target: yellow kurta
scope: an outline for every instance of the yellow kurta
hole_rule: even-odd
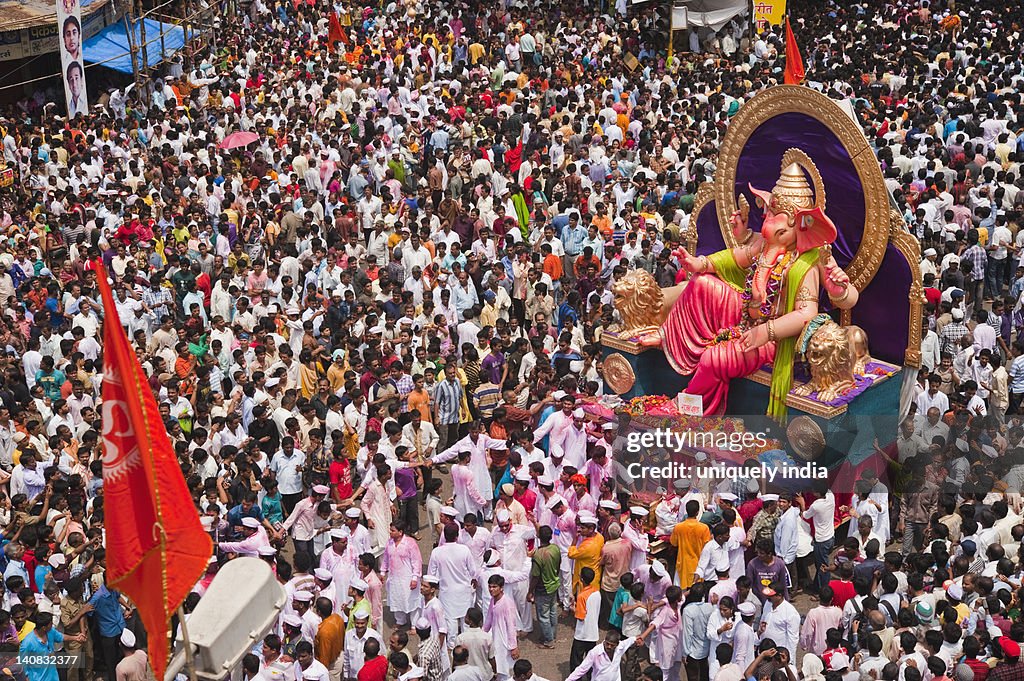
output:
[[[567,556],[574,561],[572,588],[575,595],[581,590],[580,573],[583,568],[590,567],[595,571],[595,578],[590,584],[596,587],[600,585],[601,573],[601,554],[604,544],[604,539],[602,535],[597,534],[584,540],[578,546],[569,546]]]
[[[688,518],[684,521],[677,524],[674,528],[670,538],[671,545],[677,548],[676,568],[679,585],[684,589],[693,585],[695,572],[701,552],[705,544],[711,540],[711,533],[708,527],[695,518]]]

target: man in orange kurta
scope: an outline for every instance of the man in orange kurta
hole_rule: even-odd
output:
[[[345,623],[339,615],[333,612],[329,599],[324,598],[317,601],[317,614],[324,617],[315,634],[314,648],[316,659],[330,670],[335,667],[340,668],[342,662],[345,633]]]
[[[589,512],[581,512],[577,519],[580,525],[580,533],[577,545],[568,547],[567,556],[575,562],[572,583],[572,590],[573,594],[579,594],[587,584],[581,584],[581,572],[583,568],[588,567],[592,568],[596,574],[589,586],[599,587],[601,576],[601,554],[604,544],[604,539],[602,535],[596,532],[597,518]]]
[[[684,589],[693,585],[695,572],[701,552],[705,544],[712,539],[709,528],[699,520],[700,506],[698,501],[692,499],[686,503],[687,519],[675,526],[670,537],[670,544],[677,548],[676,569],[676,583]]]

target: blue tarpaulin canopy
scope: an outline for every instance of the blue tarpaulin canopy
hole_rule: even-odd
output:
[[[133,73],[129,42],[125,24],[121,21],[107,26],[97,34],[85,41],[83,48],[84,61],[96,64],[125,73]],[[150,19],[144,19],[146,36],[147,63],[143,65],[142,58],[140,21],[136,20],[132,25],[133,35],[133,43],[138,46],[136,53],[140,68],[156,66],[164,59],[183,47],[185,42],[185,32],[183,27]],[[161,29],[163,33],[163,45],[167,54],[161,54]]]

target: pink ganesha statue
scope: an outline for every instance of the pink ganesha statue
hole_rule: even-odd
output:
[[[724,413],[730,380],[749,375],[768,363],[773,363],[768,415],[783,421],[786,413],[785,399],[792,386],[796,339],[819,311],[819,289],[823,287],[835,308],[850,309],[857,303],[859,293],[832,257],[830,245],[837,237],[836,227],[823,211],[824,196],[816,196],[804,173],[805,155],[788,151],[784,159],[798,158],[782,168],[780,177],[771,192],[750,188],[765,216],[760,233],[749,231],[745,212],[737,211],[731,216],[732,228],[740,246],[697,258],[681,248],[675,252],[681,268],[691,275],[687,282],[662,291],[662,324],[638,338],[642,346],[661,346],[670,365],[680,374],[692,376],[685,393],[702,396],[705,414]]]

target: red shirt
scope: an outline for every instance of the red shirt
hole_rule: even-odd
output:
[[[846,602],[854,597],[856,594],[852,581],[847,581],[836,579],[829,581],[829,586],[833,589],[834,595],[832,604],[841,609],[845,606]]]
[[[362,667],[357,674],[357,681],[385,681],[388,667],[387,658],[383,655],[379,655],[371,660],[365,661]]]
[[[522,504],[528,515],[532,519],[537,499],[537,493],[532,490],[528,489],[521,494],[512,495],[514,499]]]
[[[965,658],[964,663],[971,668],[974,673],[974,681],[985,681],[990,669],[987,664],[977,659]]]
[[[22,559],[29,576],[29,581],[28,586],[35,592],[41,592],[42,585],[37,586],[35,582],[35,569],[39,564],[33,549],[26,549],[22,557]]]
[[[337,490],[337,500],[344,500],[349,499],[353,493],[351,467],[348,459],[344,459],[340,462],[336,460],[331,462],[328,473],[331,486]]]
[[[840,646],[841,647],[829,649],[824,651],[821,656],[823,662],[826,666],[830,664],[831,659],[834,654],[839,653],[849,656],[849,652],[847,648]]]

